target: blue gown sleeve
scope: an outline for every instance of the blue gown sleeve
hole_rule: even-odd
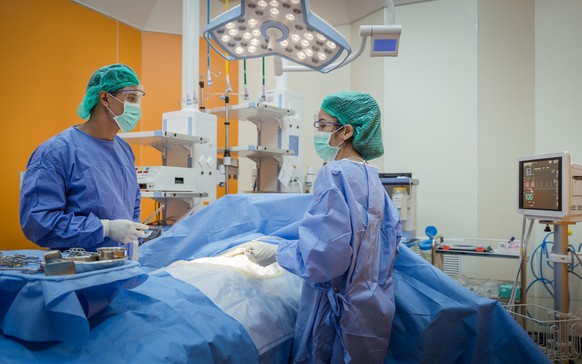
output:
[[[65,180],[63,170],[47,160],[33,162],[28,168],[24,176],[21,189],[20,210],[21,227],[26,237],[33,242],[43,247],[58,248],[74,246],[86,248],[93,247],[103,241],[103,227],[98,217],[91,213],[85,216],[66,211]]]
[[[141,202],[141,192],[139,187],[140,186],[136,184],[135,193],[136,194],[135,199],[133,215],[133,221],[137,222],[141,222],[141,215],[140,217],[141,209],[140,210]],[[132,154],[133,164],[135,164],[135,156],[133,156],[133,151]],[[137,175],[134,171],[135,180],[137,181]]]
[[[141,195],[139,190],[138,188],[135,201],[133,217],[133,221],[138,222],[140,222],[140,211]]]
[[[329,173],[320,173],[317,177],[313,200],[299,227],[299,240],[284,241],[280,243],[276,255],[278,263],[287,270],[313,283],[327,282],[345,273],[349,266],[352,253],[352,231],[350,222],[348,205],[340,184],[335,179],[339,180],[340,176]]]

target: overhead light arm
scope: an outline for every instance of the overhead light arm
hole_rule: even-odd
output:
[[[198,74],[199,62],[198,53],[199,55],[199,18],[200,0],[183,0],[183,17],[182,52],[182,96],[181,103],[182,109],[197,109],[198,99],[196,88],[198,85],[199,78]]]
[[[395,23],[395,9],[394,5],[393,0],[387,0],[386,5],[387,23],[389,25],[394,25]]]

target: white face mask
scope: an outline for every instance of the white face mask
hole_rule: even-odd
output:
[[[127,101],[124,101],[124,112],[120,115],[115,115],[110,109],[106,107],[108,111],[110,111],[113,116],[113,118],[116,122],[121,130],[125,133],[129,132],[135,128],[141,116],[141,107],[139,103],[131,103]],[[121,101],[114,96],[110,94],[109,95],[121,103]]]

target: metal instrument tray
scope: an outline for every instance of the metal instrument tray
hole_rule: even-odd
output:
[[[75,269],[75,273],[82,273],[94,271],[104,269],[115,267],[123,265],[124,261],[127,260],[127,256],[123,258],[114,259],[110,260],[88,261],[74,261]]]

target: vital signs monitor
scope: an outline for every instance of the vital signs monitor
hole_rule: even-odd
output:
[[[523,157],[518,159],[519,176],[518,213],[523,214],[527,217],[536,219],[558,221],[582,221],[582,165],[571,163],[569,152],[556,152]]]

